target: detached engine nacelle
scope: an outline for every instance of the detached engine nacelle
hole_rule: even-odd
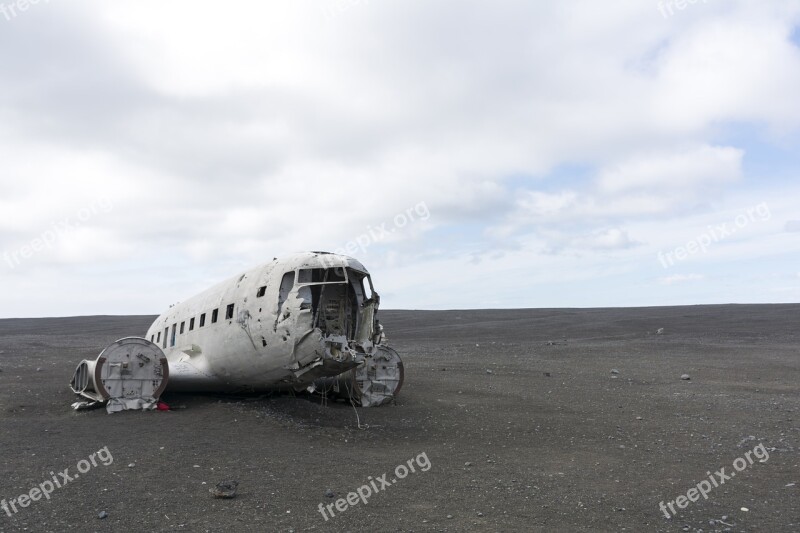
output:
[[[116,341],[103,350],[96,360],[83,360],[78,366],[70,383],[73,392],[89,400],[73,404],[73,408],[79,409],[107,401],[107,412],[113,412],[130,409],[154,409],[168,382],[169,376],[169,368],[167,360],[162,351],[157,345],[142,338],[130,337]]]

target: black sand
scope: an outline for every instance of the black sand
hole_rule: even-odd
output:
[[[380,313],[391,342],[406,362],[406,383],[396,405],[358,411],[363,429],[359,429],[353,406],[306,397],[236,397],[166,394],[164,400],[178,411],[106,415],[105,410],[73,412],[68,405],[75,399],[67,384],[78,361],[95,357],[108,343],[125,336],[142,335],[154,317],[100,317],[0,320],[0,499],[17,498],[66,468],[74,476],[79,461],[106,446],[114,463],[96,466],[44,499],[8,515],[0,509],[0,531],[580,531],[800,531],[800,422],[800,335],[800,305],[618,309],[418,312],[384,311]],[[762,442],[770,457],[754,464],[667,520],[658,504],[675,499],[724,466],[731,473],[732,463]],[[377,478],[423,453],[431,462],[428,472],[418,471],[326,521],[318,510]],[[225,479],[239,481],[236,499],[214,499],[208,490]]]

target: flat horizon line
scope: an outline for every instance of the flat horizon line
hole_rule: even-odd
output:
[[[401,309],[389,309],[381,308],[378,312],[450,312],[487,311],[514,311],[543,310],[552,311],[587,310],[653,309],[695,308],[706,307],[759,306],[763,307],[772,306],[798,306],[800,302],[789,303],[783,302],[781,303],[726,303],[704,304],[661,305],[639,306],[613,306],[591,307],[500,307],[474,308],[420,309],[409,308]],[[55,316],[0,317],[0,320],[61,319],[98,318],[113,318],[158,317],[161,313],[151,314],[99,314]]]

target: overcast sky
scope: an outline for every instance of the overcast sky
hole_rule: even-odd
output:
[[[42,0],[32,5],[0,1],[0,317],[157,313],[217,282],[283,254],[306,250],[347,251],[369,267],[384,308],[588,307],[800,301],[800,1],[701,0],[687,5],[646,0],[614,1],[335,0],[256,2]]]

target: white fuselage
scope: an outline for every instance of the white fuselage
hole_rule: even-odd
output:
[[[174,306],[157,318],[146,334],[146,339],[155,343],[164,351],[170,366],[170,383],[167,389],[256,390],[281,384],[301,388],[319,378],[338,375],[355,367],[373,352],[378,339],[375,316],[378,300],[366,270],[357,260],[344,256],[324,253],[308,252],[273,261],[243,273]]]

